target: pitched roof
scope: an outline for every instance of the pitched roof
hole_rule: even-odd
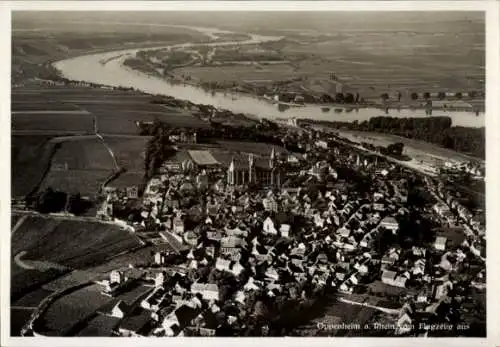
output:
[[[123,329],[139,333],[146,327],[151,320],[151,315],[149,311],[142,309],[131,315],[123,319],[120,325],[120,329]]]
[[[220,163],[214,158],[210,151],[204,150],[188,150],[188,154],[197,165],[203,165],[201,166],[210,165],[216,165]]]

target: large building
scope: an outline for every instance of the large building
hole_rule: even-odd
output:
[[[284,171],[281,162],[276,155],[274,148],[273,148],[268,161],[262,160],[256,160],[253,154],[250,154],[246,163],[242,162],[237,162],[233,158],[227,170],[227,184],[232,186],[256,184],[267,186],[273,186],[278,187],[282,185],[284,180]]]

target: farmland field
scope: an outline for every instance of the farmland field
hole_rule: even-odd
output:
[[[88,112],[80,111],[77,113],[72,113],[72,111],[64,111],[53,113],[50,111],[39,111],[43,113],[32,113],[26,112],[14,114],[12,118],[12,129],[14,132],[19,131],[24,131],[43,132],[60,134],[61,135],[75,133],[80,134],[91,133],[93,130],[93,118]]]
[[[79,17],[67,22],[51,19],[50,14],[44,15],[29,13],[21,15],[13,15],[12,26],[13,30],[12,49],[12,81],[16,83],[25,82],[36,76],[43,78],[49,76],[53,72],[49,69],[45,69],[39,64],[55,59],[60,59],[75,55],[121,48],[125,45],[129,47],[142,46],[155,46],[163,44],[191,41],[203,42],[208,38],[195,31],[184,28],[168,26],[155,26],[153,31],[151,26],[131,23],[127,25],[120,25],[120,23],[109,23],[108,20],[96,23],[89,27],[85,21],[86,17]]]
[[[23,100],[22,96],[17,96],[13,95],[12,99],[11,110],[13,112],[48,111],[55,111],[59,112],[64,111],[75,111],[79,110],[78,106],[67,103],[61,103],[49,101],[37,101],[31,102],[28,100]],[[21,99],[18,101],[15,99]]]
[[[129,171],[143,173],[144,167],[145,150],[147,142],[149,141],[149,137],[119,138],[104,136],[104,140],[115,154],[119,166],[124,167]]]
[[[96,137],[63,142],[53,158],[51,168],[41,186],[41,190],[50,187],[67,192],[79,192],[84,195],[93,196],[108,177],[117,170],[114,160],[107,148],[112,151],[119,167],[128,170],[124,173],[120,174],[118,178],[113,180],[113,184],[118,186],[139,185],[142,181],[144,174],[144,152],[148,137],[122,137],[104,136],[105,145]]]
[[[57,291],[62,289],[71,287],[79,285],[96,279],[99,274],[97,274],[91,271],[81,270],[75,270],[70,273],[64,276],[59,277],[56,279],[44,285],[43,289],[51,291]]]
[[[16,103],[34,101],[38,111],[49,110],[52,104],[69,105],[66,109],[70,107],[80,110],[81,114],[75,114],[74,111],[66,114],[62,111],[54,113],[15,113],[12,124],[14,130],[34,131],[51,130],[56,132],[91,132],[93,128],[93,117],[96,117],[99,132],[103,134],[138,134],[138,129],[134,121],[153,121],[157,119],[173,126],[200,127],[210,127],[207,123],[193,116],[187,111],[178,108],[150,103],[152,96],[139,93],[116,90],[98,89],[87,87],[70,87],[66,88],[53,86],[30,87],[30,89],[41,94],[36,96],[23,94],[21,90],[15,89]]]
[[[26,322],[28,321],[31,316],[33,312],[33,310],[29,309],[21,309],[11,308],[10,313],[10,318],[11,324],[10,331],[10,335],[20,337],[21,335],[21,330]]]
[[[11,268],[12,277],[11,290],[11,297],[15,300],[26,294],[35,287],[48,282],[63,274],[67,271],[59,268],[61,266],[78,269],[100,264],[113,255],[140,246],[139,240],[134,236],[114,225],[91,222],[73,221],[33,216],[28,216],[13,236],[11,245],[13,258]],[[23,262],[29,265],[47,264],[49,268],[53,264],[58,267],[40,270],[35,269],[25,269],[13,259],[21,252],[25,252]]]
[[[110,154],[99,138],[95,137],[96,138],[83,139],[76,141],[70,141],[62,143],[52,160],[52,170],[56,171],[73,170],[86,170],[107,171],[111,172],[114,168],[113,160]]]
[[[92,197],[97,194],[101,186],[111,174],[111,171],[101,170],[82,170],[60,171],[55,171],[51,170],[46,176],[40,187],[40,191],[50,188],[72,194],[80,193],[83,197]]]
[[[11,184],[12,196],[17,197],[23,197],[30,193],[42,180],[45,172],[49,168],[51,157],[55,149],[55,144],[50,143],[51,136],[43,135],[22,136],[14,135],[11,138],[11,175],[12,179]]]
[[[12,303],[13,306],[18,306],[31,307],[36,308],[43,299],[53,293],[53,291],[44,289],[38,289],[38,290],[31,292],[28,294],[19,299]]]
[[[140,245],[139,240],[134,236],[114,225],[94,222],[87,222],[62,220],[55,226],[50,219],[31,217],[26,220],[34,219],[38,230],[30,228],[26,231],[24,223],[16,235],[23,233],[23,237],[31,237],[34,243],[22,244],[17,246],[28,252],[24,259],[42,260],[57,263],[67,267],[78,268],[88,267],[94,264],[99,264],[114,254],[136,247]],[[44,235],[40,238],[39,230],[43,231]]]
[[[107,337],[112,335],[112,331],[119,323],[121,319],[113,317],[102,315],[97,315],[94,319],[90,320],[86,326],[76,334],[76,336],[85,337]]]
[[[40,317],[38,321],[38,332],[44,335],[53,336],[61,335],[66,333],[77,324],[93,315],[102,306],[112,299],[99,293],[102,289],[100,285],[93,284],[69,293],[54,301]]]

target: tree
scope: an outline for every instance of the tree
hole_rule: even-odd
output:
[[[477,92],[475,91],[469,91],[469,92],[468,94],[470,98],[474,98],[477,97]]]
[[[438,92],[438,97],[440,100],[444,100],[446,97],[446,93],[444,92]]]
[[[430,97],[431,97],[429,92],[425,92],[423,95],[424,99],[430,99]]]
[[[388,145],[387,149],[389,152],[390,153],[396,155],[401,155],[403,151],[404,145],[402,142],[397,142],[399,143],[396,143]]]
[[[353,104],[355,102],[355,98],[353,94],[351,93],[347,93],[345,96],[345,103],[349,104]]]
[[[462,99],[462,95],[463,96],[461,92],[457,92],[456,91],[455,96],[457,99]]]
[[[65,208],[67,200],[67,194],[63,192],[54,190],[50,187],[49,187],[43,191],[39,192],[35,198],[35,209],[41,213],[49,213],[60,212]]]
[[[336,93],[335,98],[335,102],[338,103],[344,103],[345,100],[344,95],[343,93]]]
[[[385,102],[386,101],[389,99],[389,94],[387,93],[382,93],[380,96],[381,100]]]
[[[89,201],[82,199],[80,193],[75,193],[77,194],[71,194],[68,199],[68,204],[67,208],[68,212],[77,215],[81,214],[87,210],[90,206],[91,204]]]
[[[414,100],[418,100],[418,93],[414,92],[412,92],[411,95],[411,99]]]

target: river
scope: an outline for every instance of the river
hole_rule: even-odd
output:
[[[375,116],[410,117],[426,117],[425,110],[421,109],[415,110],[404,109],[400,110],[393,109],[386,112],[376,108],[362,108],[348,112],[336,112],[332,109],[326,112],[318,105],[309,105],[302,107],[293,107],[281,112],[276,105],[263,99],[242,94],[232,94],[220,92],[210,93],[197,86],[178,84],[172,84],[162,78],[148,75],[123,65],[124,60],[135,55],[138,51],[162,49],[187,48],[199,45],[199,43],[185,43],[166,46],[122,50],[86,55],[59,61],[53,64],[61,73],[65,77],[69,79],[112,86],[132,87],[147,93],[170,96],[178,99],[187,100],[197,104],[205,104],[237,113],[251,114],[262,118],[275,119],[289,118],[323,120],[328,121],[363,121]],[[472,112],[433,110],[432,116],[450,116],[454,126],[481,127],[485,126],[485,116],[483,112],[478,115]],[[219,46],[254,44],[281,40],[282,37],[248,34],[251,38],[241,41],[235,41],[215,42],[204,44],[212,47]],[[212,38],[216,37],[216,33],[229,33],[228,31],[209,28],[201,28],[184,26],[203,33]]]

